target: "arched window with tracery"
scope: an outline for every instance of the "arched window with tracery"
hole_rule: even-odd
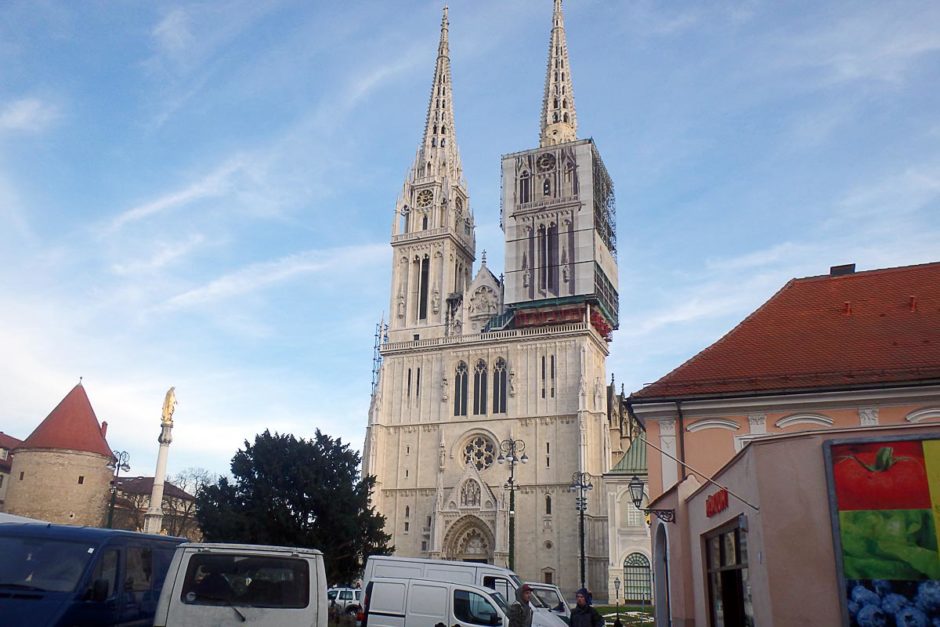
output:
[[[482,359],[477,362],[474,373],[474,392],[473,411],[474,415],[483,415],[487,413],[487,404],[486,400],[487,392],[487,364]]]
[[[520,176],[520,203],[528,203],[530,200],[530,184],[531,180],[528,172],[524,170]]]
[[[506,413],[506,403],[507,371],[505,359],[499,358],[495,363],[493,375],[493,401],[492,405],[494,414]]]
[[[625,602],[648,602],[652,600],[651,587],[651,570],[649,561],[642,553],[632,553],[624,560],[624,596]]]
[[[462,361],[458,363],[455,374],[454,397],[454,412],[455,416],[467,416],[468,373],[467,364]]]

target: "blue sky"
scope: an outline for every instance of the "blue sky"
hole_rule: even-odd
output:
[[[153,474],[162,394],[175,384],[179,401],[169,471],[197,465],[223,473],[236,447],[264,428],[308,436],[317,428],[361,448],[369,399],[374,326],[387,308],[393,206],[423,130],[443,4],[427,1],[52,2],[8,0],[0,4],[0,374],[0,430],[24,438],[81,377],[114,449],[129,449],[133,474]],[[854,262],[864,269],[940,260],[940,2],[656,2],[617,0],[570,0],[565,10],[580,137],[594,136],[616,185],[618,208],[621,320],[607,369],[630,391],[658,378],[722,335],[792,277],[826,273],[830,265]],[[502,269],[503,247],[499,223],[499,155],[536,146],[551,13],[551,0],[452,0],[450,29],[457,135],[477,226],[478,254],[486,248],[490,268]]]

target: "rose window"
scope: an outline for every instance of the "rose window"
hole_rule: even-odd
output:
[[[475,436],[464,446],[464,459],[466,463],[475,466],[477,470],[481,471],[491,466],[494,460],[495,446],[489,439],[483,436]]]

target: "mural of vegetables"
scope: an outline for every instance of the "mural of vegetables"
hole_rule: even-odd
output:
[[[835,526],[841,550],[840,555],[848,623],[849,627],[932,627],[940,624],[940,501],[940,439],[908,440],[871,440],[831,444],[829,456]]]

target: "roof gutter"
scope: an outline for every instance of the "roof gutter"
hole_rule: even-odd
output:
[[[632,395],[627,398],[628,411],[635,417],[633,405],[688,402],[690,401],[735,399],[758,396],[791,396],[830,392],[874,390],[893,388],[916,388],[940,385],[940,379],[930,379],[921,381],[906,383],[889,382],[876,384],[841,385],[773,390],[747,391],[742,392],[673,396],[649,397],[636,397]]]

